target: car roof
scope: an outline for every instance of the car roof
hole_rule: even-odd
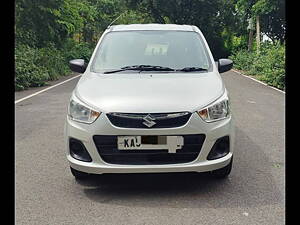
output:
[[[121,31],[140,30],[167,30],[186,31],[195,31],[194,26],[190,25],[186,25],[170,24],[133,24],[125,25],[121,24],[123,25],[113,25],[109,27],[108,26],[109,31]]]

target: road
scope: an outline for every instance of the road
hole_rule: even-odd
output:
[[[35,224],[40,225],[47,224],[51,225],[58,224],[82,225],[91,224],[164,224],[212,224],[216,225],[239,224],[264,224],[281,225],[285,223],[285,94],[268,87],[230,71],[222,75],[230,95],[232,107],[235,116],[236,132],[235,154],[233,168],[229,178],[224,180],[214,180],[206,174],[183,173],[179,174],[145,174],[92,176],[88,181],[76,181],[70,173],[68,163],[66,159],[63,138],[63,127],[70,95],[79,78],[74,79],[52,89],[15,104],[15,224]]]

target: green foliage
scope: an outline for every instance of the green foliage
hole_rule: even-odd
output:
[[[39,55],[39,62],[36,64],[47,69],[49,76],[49,80],[55,80],[57,79],[61,76],[66,74],[71,71],[69,70],[68,65],[63,54],[63,51],[60,51],[54,47],[54,44],[50,43],[48,47],[38,49]]]
[[[267,42],[268,43],[263,43],[261,47],[261,51],[259,55],[253,52],[248,52],[247,50],[243,50],[237,51],[234,55],[230,57],[234,62],[234,67],[239,70],[243,70],[246,74],[256,76],[260,80],[261,80],[272,86],[276,87],[280,89],[285,89],[285,46],[277,42],[274,44]]]
[[[138,11],[130,10],[126,10],[124,14],[118,19],[115,24],[139,24],[152,23],[153,21],[151,17],[150,17],[145,13],[140,12]]]
[[[229,31],[226,29],[224,29],[224,30],[221,35],[221,36],[224,41],[224,44],[225,48],[231,53],[239,51],[237,50],[246,49],[247,47],[247,36],[244,35],[240,36],[236,36],[238,35],[234,33]]]
[[[261,20],[261,29],[263,33],[264,33],[274,41],[279,39],[281,43],[283,43],[285,39],[286,28],[285,15],[285,0],[270,0],[272,5],[271,8],[273,10],[266,11],[268,12],[260,16]]]
[[[35,47],[44,47],[47,43],[52,42],[58,45],[67,35],[67,31],[63,29],[61,25],[57,23],[58,17],[55,12],[61,7],[64,1],[62,0],[54,0],[50,1],[38,0],[16,0],[16,32],[24,30],[34,34],[36,39],[35,45],[30,44],[30,46]],[[19,39],[20,43],[26,44]]]
[[[29,87],[33,87],[40,86],[45,84],[45,81],[49,79],[49,74],[46,68],[42,66],[38,66],[38,64],[40,57],[38,49],[29,47],[30,46],[24,45],[19,45],[15,47],[15,89],[18,90],[23,90]]]
[[[285,15],[285,0],[236,0],[235,7],[235,16],[238,22],[239,26],[236,27],[235,31],[240,32],[247,33],[247,19],[253,18],[254,20],[256,15],[259,15],[260,18],[261,32],[268,35],[273,41],[278,40],[282,43],[284,42],[286,30]]]
[[[33,87],[45,85],[48,80],[53,80],[57,79],[61,76],[71,72],[68,67],[68,60],[76,58],[82,58],[88,61],[91,54],[91,44],[86,42],[80,42],[79,44],[73,40],[73,35],[77,33],[85,32],[84,38],[85,40],[90,30],[96,30],[95,26],[91,26],[96,18],[96,8],[87,1],[57,0],[50,1],[36,0],[16,0],[16,7],[15,44],[15,66],[16,70],[15,77],[15,90],[23,90],[29,87]]]
[[[239,51],[238,51],[233,55],[229,57],[229,58],[233,60],[234,64],[234,67],[239,70],[249,71],[251,68],[253,61],[254,56],[255,58],[255,54],[252,52],[248,52],[248,51],[244,49]]]
[[[62,52],[55,48],[53,44],[49,44],[49,46],[44,48],[38,48],[30,47],[27,45],[22,44],[20,45],[16,45],[15,50],[15,90],[23,90],[29,87],[35,87],[45,85],[47,80],[56,80],[59,76],[64,75],[70,72],[68,65],[64,57]]]
[[[190,24],[198,26],[203,33],[211,49],[212,53],[216,59],[223,57],[227,57],[229,55],[229,51],[225,47],[221,35],[221,33],[228,24],[234,24],[232,11],[228,10],[234,8],[233,1],[218,0],[212,1],[184,0],[175,0],[177,1],[167,0],[163,1],[159,0],[127,0],[127,5],[138,11],[147,14],[153,18],[153,23],[165,23],[167,22],[179,24]],[[228,16],[224,20],[224,15]],[[169,18],[166,22],[165,18]]]
[[[274,11],[274,4],[271,3],[274,3],[270,0],[257,0],[254,5],[253,4],[251,11],[252,9],[253,15],[261,15],[266,14],[272,11],[273,9]]]
[[[22,44],[27,45],[32,47],[36,46],[37,42],[37,38],[35,34],[35,33],[30,30],[25,30],[21,28],[19,28],[19,29],[15,31],[15,42],[18,44]]]
[[[95,47],[93,44],[91,44],[84,42],[78,43],[71,39],[68,39],[64,44],[63,53],[64,51],[64,58],[66,62],[66,63],[71,60],[74,59],[83,59],[87,62],[89,61]]]
[[[171,23],[196,25],[201,29],[209,45],[215,59],[227,57],[233,53],[239,69],[248,71],[252,73],[263,73],[262,79],[270,83],[274,82],[280,85],[284,85],[284,66],[275,64],[273,55],[279,58],[282,54],[282,48],[269,47],[275,52],[268,51],[262,54],[260,58],[242,49],[247,49],[248,36],[247,19],[256,15],[260,15],[261,25],[261,31],[273,40],[279,40],[283,43],[285,35],[285,0],[216,0],[212,1],[204,0],[72,0],[15,0],[15,59],[16,69],[15,86],[17,91],[28,87],[44,85],[47,80],[53,80],[69,72],[68,61],[72,59],[79,58],[89,61],[96,43],[109,24],[119,16],[123,15],[113,24],[154,23]],[[267,74],[265,66],[269,63],[275,66],[270,68]],[[260,51],[264,52],[264,46]],[[254,63],[255,67],[249,67]]]

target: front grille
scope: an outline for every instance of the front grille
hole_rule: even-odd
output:
[[[168,164],[185,163],[190,162],[196,159],[199,154],[206,136],[203,134],[199,134],[197,135],[182,135],[184,139],[184,146],[175,153],[170,153],[166,150],[128,150],[130,151],[122,150],[118,150],[117,143],[117,136],[105,135],[97,135],[93,136],[94,142],[101,157],[105,162],[113,164],[132,165],[153,165]]]
[[[185,125],[188,121],[192,113],[188,112],[178,112],[176,113],[150,113],[152,114],[146,113],[110,113],[106,114],[111,123],[115,126],[125,128],[151,128],[168,128],[179,127]]]

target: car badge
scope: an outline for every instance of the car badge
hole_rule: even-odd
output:
[[[157,123],[154,122],[155,118],[153,117],[149,114],[147,116],[143,117],[144,122],[142,123],[149,128],[155,125]]]

